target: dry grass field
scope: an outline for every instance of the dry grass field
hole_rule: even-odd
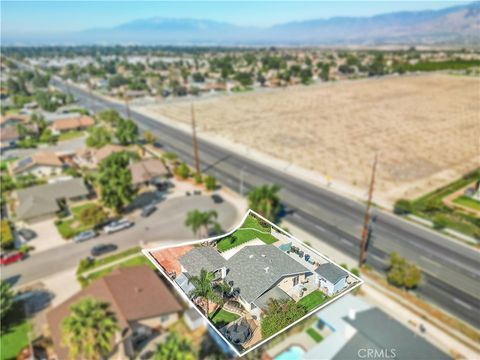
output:
[[[268,154],[288,161],[330,177],[364,189],[367,187],[371,164],[375,151],[379,152],[379,161],[376,196],[391,202],[400,197],[412,198],[455,179],[465,172],[480,165],[480,79],[441,75],[415,76],[341,82],[319,86],[303,87],[267,92],[251,92],[196,101],[195,107],[198,127],[202,130],[254,148]],[[173,103],[149,108],[149,112],[155,112],[176,121],[190,122],[190,103]]]

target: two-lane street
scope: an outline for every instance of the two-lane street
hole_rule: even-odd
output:
[[[419,295],[475,326],[480,328],[480,255],[476,249],[453,241],[440,234],[425,229],[382,211],[376,210],[377,216],[373,232],[373,237],[368,246],[368,261],[376,270],[384,271],[390,252],[395,251],[421,267],[425,274],[423,284],[416,290]],[[360,231],[363,219],[364,208],[362,204],[283,172],[207,141],[199,139],[200,157],[203,169],[231,188],[238,191],[241,171],[243,173],[245,190],[266,183],[274,183],[282,186],[281,197],[286,210],[285,218],[354,257],[358,257]],[[131,110],[131,116],[142,131],[152,131],[164,148],[175,152],[185,161],[193,165],[193,158],[190,134]],[[81,105],[94,112],[110,108],[116,109],[125,116],[125,107],[121,104],[109,101],[74,86],[66,86],[64,82],[55,79],[53,85],[74,95]]]

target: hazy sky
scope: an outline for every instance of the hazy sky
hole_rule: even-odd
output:
[[[1,30],[10,33],[53,32],[65,32],[81,30],[99,27],[110,27],[136,19],[156,17],[208,19],[228,22],[240,25],[268,26],[279,23],[316,18],[328,18],[336,16],[369,16],[382,13],[398,11],[415,11],[429,9],[438,9],[469,2],[453,1],[313,1],[308,2],[300,1],[177,1],[154,1],[150,2],[130,1],[60,1],[56,2],[38,1],[7,1],[1,0]]]

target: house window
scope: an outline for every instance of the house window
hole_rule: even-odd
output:
[[[294,286],[298,285],[299,281],[299,276],[295,276],[293,279],[293,286]]]
[[[161,322],[165,322],[165,321],[169,320],[170,316],[169,314],[165,315],[162,315],[160,318]]]

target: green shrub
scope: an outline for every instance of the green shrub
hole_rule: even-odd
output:
[[[7,220],[1,220],[1,233],[0,244],[2,249],[10,249],[12,248],[14,243],[13,240],[13,236],[10,224]]]
[[[216,182],[216,178],[210,175],[206,177],[204,181],[207,190],[215,190],[217,186]]]
[[[195,173],[194,176],[194,180],[196,184],[201,184],[203,182],[202,175],[199,173]]]
[[[188,166],[184,163],[181,163],[175,170],[175,175],[183,179],[187,179],[188,178],[190,174],[190,170]]]
[[[394,213],[398,215],[405,215],[411,213],[413,209],[413,207],[410,201],[405,199],[400,199],[396,201],[394,207]]]
[[[433,228],[437,230],[441,230],[445,228],[446,227],[448,223],[447,219],[444,215],[438,214],[440,215],[436,215],[433,220]]]
[[[387,277],[388,282],[396,286],[401,287],[405,287],[406,289],[410,289],[416,287],[421,280],[421,272],[419,268],[415,265],[407,261],[402,257],[397,254],[398,253],[392,252],[390,260],[390,268]]]
[[[353,268],[349,271],[352,273],[356,276],[359,277],[360,275],[360,273],[358,269],[357,268]]]
[[[176,153],[172,152],[165,152],[162,156],[163,159],[168,161],[172,161],[177,159],[178,158]]]

